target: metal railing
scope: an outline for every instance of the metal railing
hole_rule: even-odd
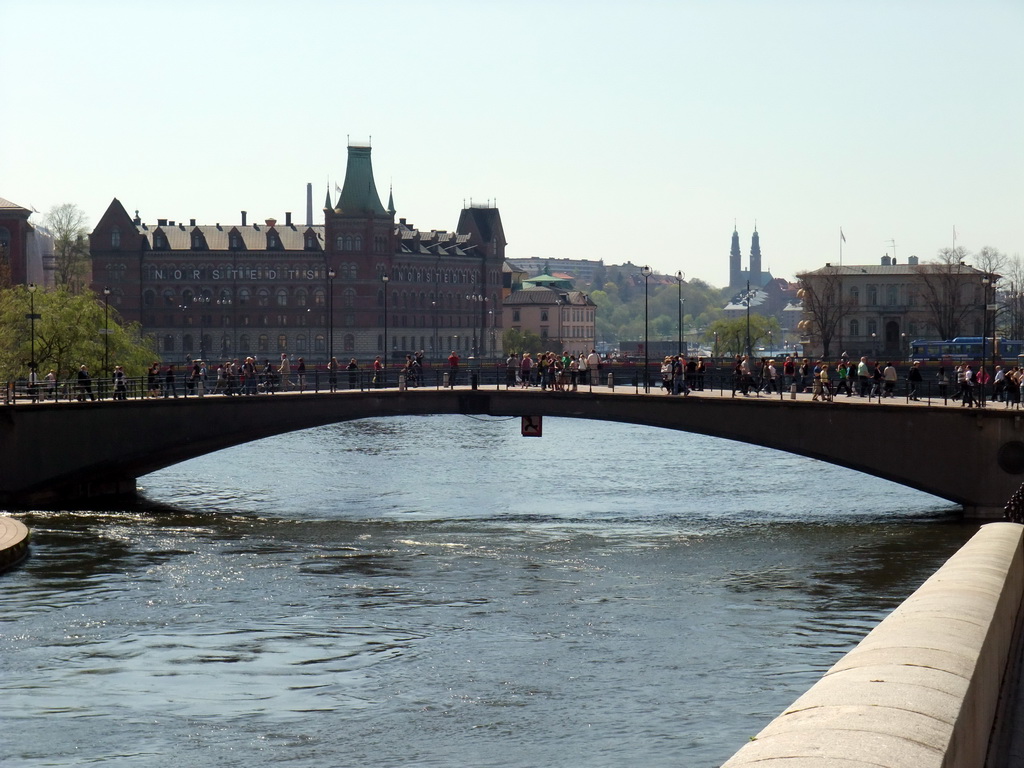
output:
[[[496,390],[521,388],[555,392],[592,391],[596,388],[631,388],[636,395],[645,391],[641,368],[602,368],[595,372],[559,377],[533,369],[525,382],[521,370],[509,371],[504,363],[482,363],[451,368],[445,366],[427,367],[415,373],[396,368],[378,372],[365,369],[332,373],[324,369],[312,369],[303,374],[258,373],[255,377],[217,377],[212,374],[201,380],[179,375],[170,381],[165,376],[125,378],[123,390],[117,391],[112,380],[92,379],[87,384],[73,377],[51,383],[43,381],[33,391],[25,380],[7,382],[0,403],[10,405],[20,402],[116,401],[121,399],[176,398],[219,396],[251,396],[401,389],[465,387]],[[708,392],[735,397],[790,399],[814,398],[813,377],[778,377],[772,382],[719,370],[683,376],[686,386],[678,394]],[[832,378],[829,389],[819,394],[819,399],[832,400],[843,397],[861,398],[880,404],[887,401],[921,402],[926,405],[962,405],[962,389],[956,382],[922,381],[915,385],[903,378],[887,389],[885,382],[870,380],[866,383],[851,378],[849,388]],[[1021,408],[1020,387],[988,383],[971,388],[972,400],[984,407]],[[674,382],[668,390],[659,376],[645,382],[651,395],[677,394]]]

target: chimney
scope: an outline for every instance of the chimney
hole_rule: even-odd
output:
[[[268,218],[264,220],[267,227],[268,228],[272,228],[276,225],[277,221],[276,218]]]
[[[196,225],[196,220],[195,218],[191,218],[190,221],[190,225],[191,227],[195,227]]]
[[[247,213],[244,209],[241,212],[241,224],[242,226],[246,226],[247,220]]]
[[[286,218],[285,225],[288,227],[292,227],[292,213],[290,212],[286,212]]]
[[[157,224],[160,228],[161,227],[167,226],[167,219],[163,218],[158,218]]]
[[[313,200],[312,196],[313,192],[311,183],[307,183],[307,201],[306,222],[306,226],[309,227],[313,226]]]

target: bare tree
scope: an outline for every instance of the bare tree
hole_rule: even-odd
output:
[[[827,266],[813,272],[798,276],[801,280],[801,288],[799,292],[805,317],[803,329],[813,338],[817,338],[822,346],[822,358],[829,358],[832,341],[840,334],[843,318],[850,308],[851,300],[843,296],[842,285],[843,272],[841,267]]]
[[[963,247],[939,249],[936,261],[919,265],[916,270],[919,279],[921,299],[928,312],[930,321],[941,340],[950,339],[960,336],[967,317],[979,311],[981,298],[975,295],[978,287],[973,281],[968,289],[964,288],[964,277],[978,273],[975,269],[966,264],[969,254]]]
[[[1007,280],[1010,284],[1003,296],[1003,303],[1006,311],[1001,314],[1002,322],[1002,331],[1009,339],[1019,339],[1024,338],[1024,264],[1019,255],[1008,257],[1003,269],[1005,274],[1004,287]]]
[[[52,207],[45,217],[44,225],[54,237],[54,277],[56,286],[65,288],[73,293],[78,293],[83,290],[89,279],[89,258],[87,219],[84,212],[73,203],[66,203]]]

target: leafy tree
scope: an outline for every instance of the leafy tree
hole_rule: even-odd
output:
[[[35,357],[41,377],[52,368],[60,380],[73,375],[81,364],[86,364],[94,376],[107,376],[110,372],[102,370],[106,351],[111,370],[115,364],[122,365],[128,376],[141,376],[156,355],[150,345],[142,336],[138,324],[122,325],[115,309],[109,308],[109,334],[102,333],[105,327],[104,301],[91,291],[75,293],[60,287],[51,291],[37,291],[32,298],[25,286],[0,290],[0,326],[9,330],[0,340],[0,374],[6,380],[25,378],[32,353],[32,321],[26,317],[32,304],[38,317],[34,324]]]
[[[531,331],[524,332],[514,328],[509,328],[502,334],[502,341],[503,349],[505,354],[521,354],[526,351],[537,352],[541,351],[543,341],[539,335]]]
[[[83,291],[88,281],[88,260],[89,254],[87,220],[84,212],[73,203],[66,203],[52,207],[44,219],[44,226],[54,237],[54,277],[56,285],[74,292]]]
[[[747,317],[725,318],[716,321],[707,328],[704,335],[705,341],[712,345],[712,353],[717,356],[745,354],[747,345]],[[754,349],[767,343],[770,337],[769,330],[775,336],[781,337],[778,321],[773,317],[751,314],[749,319],[750,347]]]

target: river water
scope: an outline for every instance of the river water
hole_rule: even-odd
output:
[[[3,767],[42,766],[465,766],[526,767],[717,766],[799,695],[973,534],[978,525],[958,522],[955,508],[940,499],[815,461],[706,437],[622,424],[546,419],[543,438],[520,438],[518,420],[440,416],[366,420],[279,436],[197,459],[140,479],[145,498],[156,509],[18,513],[33,530],[32,558],[0,579],[0,744]]]

